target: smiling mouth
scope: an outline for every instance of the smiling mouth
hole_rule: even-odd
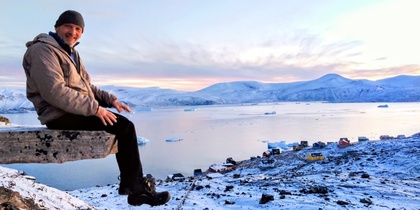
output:
[[[66,35],[64,36],[66,43],[67,41],[67,44],[71,45],[75,43],[77,39],[74,37],[70,35]]]
[[[77,38],[75,38],[71,35],[66,35],[65,37],[70,40],[70,39],[75,40]]]

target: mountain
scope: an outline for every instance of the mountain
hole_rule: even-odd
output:
[[[254,81],[241,81],[218,83],[197,91],[191,92],[163,89],[157,87],[145,88],[139,88],[115,86],[102,86],[101,89],[108,91],[118,96],[119,100],[125,102],[133,107],[152,106],[185,106],[227,104],[256,103],[270,102],[299,101],[322,101],[339,103],[340,102],[420,102],[420,76],[414,76],[402,75],[390,78],[374,81],[363,79],[354,80],[343,77],[337,74],[328,74],[315,80],[298,82],[284,83],[265,83]],[[28,110],[33,110],[33,106],[26,98],[24,89],[0,89],[0,112],[22,112]]]

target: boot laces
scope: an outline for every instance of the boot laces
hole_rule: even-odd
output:
[[[155,194],[156,192],[156,182],[155,178],[148,178],[148,177],[144,179],[144,188],[147,192],[151,194]]]

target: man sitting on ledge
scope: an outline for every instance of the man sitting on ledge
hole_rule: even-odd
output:
[[[41,123],[52,129],[77,130],[103,130],[115,135],[118,142],[118,151],[116,157],[120,172],[120,181],[119,194],[128,196],[127,200],[130,205],[141,205],[145,203],[153,206],[165,204],[170,198],[169,192],[155,192],[155,179],[144,177],[137,142],[137,137],[134,124],[125,117],[117,113],[111,112],[103,107],[114,107],[118,112],[131,111],[129,107],[117,100],[116,96],[104,91],[93,85],[78,53],[74,48],[84,32],[84,21],[82,15],[75,11],[69,10],[61,13],[54,26],[56,32],[42,33],[26,44],[27,50],[23,59],[23,66],[26,76],[26,86],[27,98],[33,103]]]

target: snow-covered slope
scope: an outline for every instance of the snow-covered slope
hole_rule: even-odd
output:
[[[174,209],[178,207],[182,209],[314,209],[418,209],[420,205],[420,166],[417,161],[420,157],[420,139],[414,139],[394,140],[396,139],[357,143],[345,148],[339,148],[335,142],[322,149],[306,148],[297,152],[289,150],[275,156],[276,161],[275,168],[262,170],[258,167],[260,159],[241,161],[234,170],[226,173],[221,177],[211,179],[204,176],[194,178],[190,177],[183,181],[166,182],[160,179],[158,190],[167,190],[172,194],[172,198],[167,205],[154,208],[158,209]],[[119,196],[117,192],[118,184],[115,185],[76,190],[69,193],[99,209],[132,209],[126,203],[126,196]],[[318,152],[325,156],[325,160],[312,162],[306,160],[306,154]],[[266,203],[261,203],[264,194],[269,198]],[[137,209],[146,209],[150,207],[146,205]],[[183,203],[184,196],[188,195]]]
[[[215,84],[201,90],[193,92],[178,91],[174,90],[157,88],[141,88],[110,86],[103,86],[101,88],[117,95],[119,99],[134,107],[148,106],[199,105],[228,104],[253,103],[291,101],[317,101],[340,102],[420,102],[420,76],[411,76],[403,75],[391,78],[376,81],[362,80],[352,80],[336,74],[328,74],[320,78],[311,81],[287,83],[264,83],[253,81],[240,81]],[[12,89],[0,88],[0,112],[20,112],[28,110],[33,110],[32,104],[25,98],[25,89]]]
[[[2,189],[2,193],[0,193],[0,204],[13,203],[18,203],[19,197],[26,201],[20,203],[22,209],[94,209],[93,207],[83,201],[57,189],[49,187],[45,185],[36,182],[35,178],[27,175],[14,169],[5,168],[0,166],[0,189]],[[5,206],[1,205],[2,209],[16,209],[14,208],[4,208]],[[15,193],[19,193],[19,196]]]
[[[418,162],[420,155],[420,132],[407,138],[384,140],[379,140],[356,143],[343,148],[338,147],[337,143],[332,143],[321,149],[306,147],[299,151],[293,151],[289,148],[283,148],[282,153],[270,156],[275,161],[273,168],[260,168],[260,163],[263,158],[251,158],[247,160],[230,160],[236,164],[230,169],[222,173],[216,173],[205,170],[202,175],[194,177],[188,177],[184,180],[174,181],[158,180],[157,191],[170,191],[172,198],[167,204],[153,209],[253,209],[322,209],[326,210],[331,209],[393,209],[418,210],[420,206],[420,166]],[[121,210],[134,208],[127,204],[127,196],[118,196],[118,183],[106,186],[101,186],[64,192],[36,182],[35,178],[12,169],[0,167],[0,200],[2,204],[9,202],[14,203],[18,193],[25,200],[29,200],[42,209],[116,209]],[[321,153],[326,159],[319,161],[308,161],[306,155],[313,153]],[[134,209],[150,209],[149,205],[143,205]],[[255,157],[266,151],[256,151]],[[4,196],[4,189],[12,191]]]

